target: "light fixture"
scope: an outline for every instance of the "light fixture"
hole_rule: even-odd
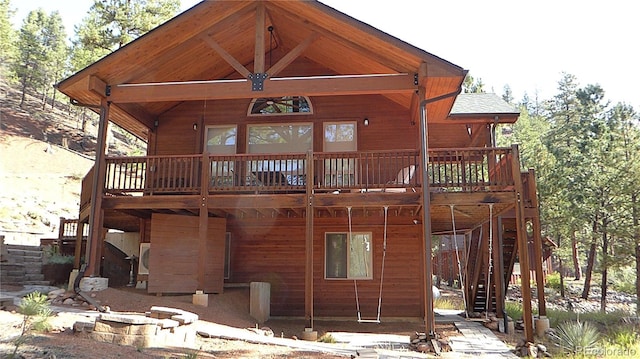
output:
[[[197,131],[198,127],[198,124],[197,123],[193,123],[193,130],[196,131]]]
[[[368,118],[364,118],[363,123],[364,126],[368,126],[369,124],[369,120]]]

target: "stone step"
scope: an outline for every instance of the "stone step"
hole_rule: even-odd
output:
[[[20,276],[3,276],[2,279],[2,283],[7,284],[21,284],[24,280],[24,278],[21,274]]]
[[[25,274],[24,277],[25,281],[44,281],[44,275],[42,274]]]
[[[24,269],[25,274],[42,274],[42,268],[41,264],[40,266],[34,265],[36,266],[25,266]]]
[[[2,276],[2,277],[7,276],[24,276],[25,272],[25,271],[21,269],[19,270],[10,270],[4,271],[3,269]]]
[[[48,286],[52,284],[48,281],[42,280],[27,280],[22,283],[25,285],[35,285]]]
[[[10,257],[25,257],[42,258],[44,252],[40,251],[27,250],[15,249],[8,249],[7,251]]]
[[[12,249],[22,250],[33,251],[40,251],[43,249],[39,246],[35,246],[21,245],[11,244],[7,244],[7,249],[11,250]]]

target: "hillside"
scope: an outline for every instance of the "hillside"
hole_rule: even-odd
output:
[[[2,81],[0,85],[0,234],[4,234],[8,243],[17,242],[34,244],[41,237],[57,236],[57,228],[60,217],[77,218],[81,186],[81,180],[93,165],[96,129],[95,124],[96,114],[89,114],[91,118],[84,134],[80,128],[79,111],[66,103],[59,103],[54,110],[49,104],[43,111],[41,100],[28,95],[24,108],[20,108],[20,91]],[[110,135],[109,152],[121,154],[141,151],[140,146],[121,134]],[[68,101],[65,97],[60,101]]]

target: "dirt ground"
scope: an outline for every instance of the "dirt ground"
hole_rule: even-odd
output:
[[[198,337],[195,348],[139,348],[97,342],[85,337],[73,333],[72,328],[75,321],[86,321],[86,315],[64,312],[50,319],[53,329],[50,333],[39,333],[32,336],[28,343],[21,347],[19,352],[22,358],[208,358],[340,358],[325,353],[301,352],[287,347],[255,344],[238,341]],[[109,306],[112,311],[145,313],[152,306],[163,306],[177,308],[198,314],[201,320],[242,328],[256,327],[256,323],[249,315],[249,290],[245,288],[226,289],[224,294],[219,295],[209,294],[209,307],[197,306],[193,304],[191,295],[156,296],[147,294],[144,290],[129,288],[109,288],[103,291],[95,292],[97,301],[104,306]],[[316,320],[314,325],[320,337],[327,331],[399,334],[409,335],[417,331],[424,331],[419,322],[384,322],[380,324],[360,324],[354,320],[328,321]],[[12,352],[13,346],[9,338],[18,334],[22,317],[16,313],[11,313],[11,308],[6,308],[10,311],[0,311],[0,354],[3,356]],[[270,320],[259,327],[269,327],[275,335],[287,338],[300,335],[306,325],[302,319],[279,319]],[[451,325],[439,325],[437,331],[449,336],[457,334]],[[56,310],[76,310],[81,308],[60,305]]]

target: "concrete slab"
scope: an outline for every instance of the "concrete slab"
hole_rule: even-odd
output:
[[[453,336],[449,338],[451,348],[453,353],[471,355],[475,357],[480,356],[487,356],[501,358],[518,358],[505,343],[500,340],[493,332],[478,322],[468,321],[458,321],[454,323],[462,335],[460,336]]]

